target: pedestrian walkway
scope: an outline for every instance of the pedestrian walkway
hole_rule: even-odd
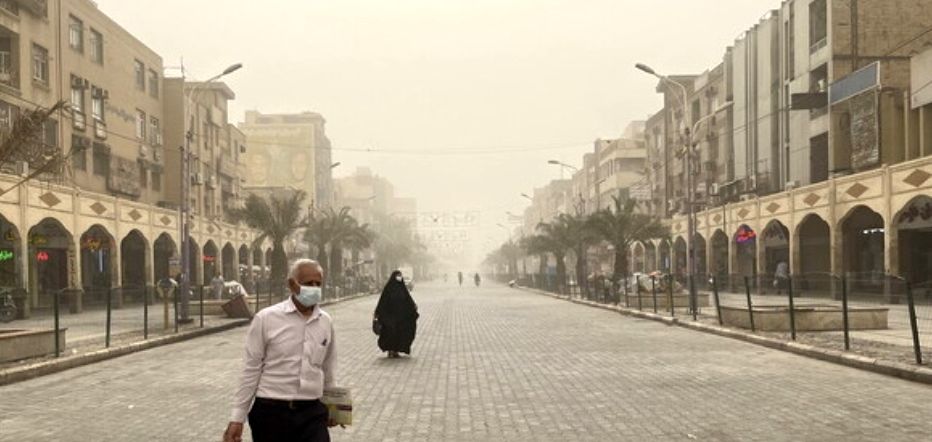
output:
[[[334,317],[339,348],[340,384],[353,388],[355,399],[355,426],[331,431],[335,441],[694,441],[911,441],[928,439],[932,388],[722,338],[490,284],[459,288],[454,285],[419,285],[414,294],[422,315],[412,357],[391,361],[378,352],[370,327],[375,296],[328,307]],[[0,441],[88,440],[101,441],[154,440],[218,440],[228,420],[229,404],[241,365],[243,329],[238,329],[0,388]]]

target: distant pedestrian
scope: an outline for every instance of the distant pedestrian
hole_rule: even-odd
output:
[[[400,353],[410,354],[412,344],[416,334],[416,322],[419,317],[417,307],[406,286],[401,272],[396,270],[392,274],[382,292],[372,319],[378,324],[379,332],[378,346],[383,351],[388,352],[388,358],[398,358]]]
[[[225,286],[225,282],[221,274],[216,274],[210,283],[214,298],[221,301]]]
[[[458,281],[460,286],[462,286],[464,278],[463,274],[462,272],[458,272]]]
[[[479,287],[481,282],[481,278],[479,274],[480,273],[476,273],[474,277],[474,280],[476,287]]]
[[[774,285],[777,290],[778,295],[782,294],[782,290],[788,290],[789,276],[789,271],[788,264],[784,261],[781,260],[777,265],[775,270],[775,274]]]
[[[331,316],[319,308],[324,271],[316,261],[301,258],[292,266],[287,283],[292,295],[287,300],[262,310],[255,316],[246,334],[244,366],[240,383],[235,395],[231,420],[224,435],[223,442],[241,442],[244,422],[248,418],[254,441],[330,442],[329,427],[334,426],[326,406],[320,401],[325,389],[335,387],[336,348],[334,341],[334,329]]]

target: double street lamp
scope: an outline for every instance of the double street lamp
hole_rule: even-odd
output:
[[[197,85],[185,93],[184,114],[184,119],[186,127],[185,136],[185,142],[181,149],[182,182],[180,215],[181,219],[181,262],[180,301],[180,322],[185,323],[190,322],[189,310],[191,278],[190,271],[191,258],[189,237],[190,233],[190,209],[191,164],[192,159],[191,150],[191,142],[194,137],[194,127],[193,120],[194,116],[191,111],[196,95],[210,84],[242,68],[243,63],[237,63],[228,67],[220,73]]]
[[[719,113],[731,107],[733,102],[727,102],[710,113],[694,122],[691,127],[688,122],[689,116],[687,107],[688,97],[687,88],[683,84],[664,75],[659,74],[650,67],[639,62],[635,67],[640,70],[659,79],[663,82],[675,86],[681,92],[682,118],[684,129],[684,146],[681,152],[685,157],[685,206],[687,218],[687,251],[686,262],[688,283],[690,298],[690,309],[695,317],[697,310],[695,279],[697,271],[697,262],[695,254],[695,245],[696,227],[694,194],[695,196],[695,179],[693,172],[693,162],[698,141],[693,139],[702,124],[713,118]]]

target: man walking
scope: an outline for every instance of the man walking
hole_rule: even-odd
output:
[[[324,271],[316,261],[303,259],[295,262],[290,271],[288,283],[292,296],[287,300],[260,311],[253,320],[246,335],[244,367],[241,380],[235,395],[231,420],[224,435],[224,442],[240,442],[247,414],[254,442],[275,441],[330,441],[328,426],[332,426],[327,408],[320,402],[324,389],[335,386],[336,349],[334,341],[334,331],[331,316],[319,308]]]

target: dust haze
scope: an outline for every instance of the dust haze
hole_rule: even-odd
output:
[[[190,76],[200,80],[236,61],[247,67],[225,81],[238,93],[230,114],[234,123],[242,120],[245,109],[278,112],[315,111],[326,117],[328,135],[334,145],[333,160],[342,162],[334,177],[346,176],[362,165],[393,181],[398,195],[417,198],[419,211],[480,210],[482,227],[478,246],[489,250],[507,236],[496,224],[505,222],[505,211],[521,212],[528,202],[519,196],[560,176],[559,168],[546,164],[551,158],[577,166],[596,138],[617,137],[629,121],[642,119],[661,106],[654,79],[633,69],[640,60],[669,73],[700,73],[722,56],[722,48],[778,3],[773,0],[585,0],[466,1],[408,0],[274,1],[164,0],[143,3],[139,0],[98,0],[100,8],[162,55],[166,66],[185,64]]]

